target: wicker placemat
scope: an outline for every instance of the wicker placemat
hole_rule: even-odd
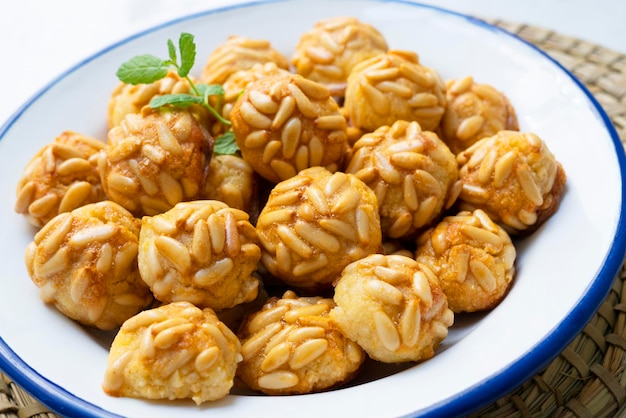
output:
[[[626,293],[624,289],[626,281],[626,270],[622,268],[607,298],[581,333],[542,371],[504,397],[476,413],[471,417],[609,417],[626,416]],[[533,26],[495,20],[490,22],[518,35],[541,48],[575,74],[590,90],[601,104],[615,125],[622,141],[626,143],[626,56],[598,45]],[[0,418],[53,418],[57,417],[4,374],[0,373]]]

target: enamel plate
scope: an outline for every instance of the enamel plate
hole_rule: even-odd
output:
[[[541,51],[500,29],[472,18],[431,7],[400,1],[322,0],[249,3],[197,14],[161,25],[120,42],[69,69],[23,106],[0,130],[0,215],[4,233],[0,245],[0,307],[0,368],[52,409],[65,416],[193,417],[220,416],[353,416],[451,416],[467,413],[504,395],[539,371],[575,337],[600,305],[622,263],[625,251],[623,218],[624,158],[622,145],[606,114],[579,81]],[[135,55],[146,53],[167,57],[166,39],[176,40],[182,31],[194,34],[198,49],[195,72],[199,74],[208,54],[231,34],[267,39],[289,58],[300,36],[322,18],[351,15],[380,29],[391,48],[417,51],[422,64],[437,70],[444,80],[472,75],[477,82],[490,84],[505,93],[516,109],[521,130],[537,133],[562,164],[569,178],[558,213],[533,235],[518,244],[518,274],[509,295],[495,310],[480,316],[460,316],[434,358],[420,364],[388,370],[361,378],[348,387],[318,394],[279,397],[234,395],[198,407],[192,402],[161,402],[109,397],[100,390],[112,335],[82,328],[42,302],[24,266],[24,251],[35,231],[14,209],[16,184],[28,160],[65,129],[105,139],[108,98],[118,82],[114,74],[121,63]]]

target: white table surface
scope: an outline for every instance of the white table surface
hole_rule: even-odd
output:
[[[241,2],[241,0],[30,0],[10,1],[2,0],[0,4],[0,62],[2,66],[0,74],[0,126],[26,101],[55,77],[79,61],[101,50],[110,44],[136,32],[168,20],[210,8]],[[472,15],[526,23],[551,29],[563,34],[583,39],[626,54],[626,25],[623,20],[626,15],[626,2],[618,0],[425,0],[421,2]]]

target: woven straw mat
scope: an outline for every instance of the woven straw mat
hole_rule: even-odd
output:
[[[626,299],[625,283],[626,271],[623,267],[614,282],[609,295],[583,330],[547,367],[507,395],[474,414],[470,417],[502,417],[626,417]],[[623,142],[626,142],[626,56],[598,45],[533,26],[494,20],[489,22],[507,30],[538,46],[567,68],[585,84],[601,104],[613,122]],[[56,418],[57,416],[15,384],[8,376],[0,373],[0,418]]]

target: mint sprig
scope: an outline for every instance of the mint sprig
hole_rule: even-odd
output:
[[[126,62],[121,65],[116,74],[121,81],[128,84],[147,84],[152,83],[165,77],[170,67],[164,65],[164,61],[159,58],[149,54],[145,54],[143,55],[139,55]]]
[[[195,84],[188,75],[195,64],[196,54],[196,47],[193,35],[184,32],[180,34],[178,45],[178,52],[173,41],[168,38],[168,59],[162,59],[150,54],[138,55],[123,63],[116,72],[118,79],[125,83],[134,85],[139,84],[149,84],[159,80],[165,78],[170,70],[175,69],[178,75],[189,83],[191,90],[190,94],[171,94],[154,97],[150,103],[150,108],[157,108],[168,105],[185,108],[195,104],[203,106],[223,124],[230,126],[230,121],[221,116],[219,112],[210,104],[210,97],[217,96],[217,106],[221,105],[224,93],[224,88],[220,85]],[[214,147],[216,153],[223,154],[233,154],[240,150],[234,140],[234,134],[228,132],[216,139]],[[177,56],[180,55],[180,63]]]
[[[227,155],[232,155],[237,153],[240,150],[235,141],[235,134],[231,131],[227,131],[219,137],[215,143],[213,152],[216,154]]]
[[[150,105],[152,108],[156,108],[161,107],[167,105],[172,105],[182,107],[186,107],[193,104],[203,104],[203,98],[195,95],[187,94],[168,94],[170,95],[157,96],[151,99]]]
[[[186,33],[181,33],[179,40],[179,48],[181,55],[181,64],[178,68],[178,74],[182,77],[187,77],[195,62],[196,54],[196,48],[193,35]]]

